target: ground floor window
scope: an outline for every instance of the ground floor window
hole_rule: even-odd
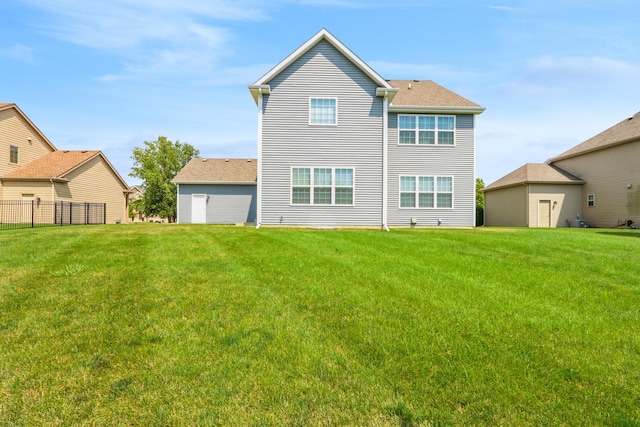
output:
[[[592,207],[595,206],[595,194],[588,194],[587,197],[587,205],[588,207]]]
[[[400,208],[453,208],[453,177],[421,176],[400,176],[400,201],[399,199]]]
[[[322,167],[294,167],[291,171],[291,204],[296,205],[353,205],[354,201],[354,168]]]

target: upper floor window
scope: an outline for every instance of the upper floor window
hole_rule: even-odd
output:
[[[455,141],[455,116],[419,115],[399,115],[399,135],[398,140],[399,144],[404,144],[439,145],[454,145]]]
[[[453,208],[453,177],[415,176],[400,176],[400,208]]]
[[[309,124],[316,125],[337,125],[337,98],[310,98],[309,111]]]
[[[18,147],[14,146],[10,146],[10,158],[9,156],[10,163],[18,164]]]
[[[592,207],[595,206],[595,194],[588,194],[587,197],[587,205],[588,207]]]
[[[298,205],[353,205],[354,183],[354,170],[350,168],[292,168],[291,183],[291,204]]]

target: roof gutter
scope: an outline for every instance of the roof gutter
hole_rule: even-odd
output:
[[[38,182],[56,182],[65,183],[70,181],[64,178],[56,177],[0,177],[0,181],[13,182],[35,181]]]
[[[259,98],[263,95],[270,95],[270,85],[266,84],[268,85],[249,85],[248,87],[257,106],[259,103]]]
[[[391,104],[389,107],[389,112],[402,113],[417,113],[424,112],[444,114],[480,114],[486,110],[485,108],[480,106],[474,107],[445,106],[413,106],[395,105]]]
[[[191,185],[203,184],[210,185],[257,185],[257,181],[171,181],[176,184]]]

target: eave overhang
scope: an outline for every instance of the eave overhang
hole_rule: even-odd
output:
[[[267,84],[263,84],[261,85],[252,85],[248,86],[249,89],[251,93],[255,103],[258,104],[258,99],[260,95],[269,95],[270,93],[270,86]]]
[[[327,30],[323,28],[306,42],[298,48],[259,79],[252,85],[249,88],[256,103],[261,89],[268,88],[268,83],[276,76],[291,65],[322,40],[325,40],[341,53],[372,80],[382,89],[396,90],[384,79]],[[263,95],[270,94],[263,91]]]
[[[64,178],[58,177],[0,177],[0,181],[5,182],[52,182],[67,183],[71,181]]]
[[[257,185],[257,181],[172,181],[173,183],[183,185]]]
[[[468,107],[445,106],[413,106],[395,105],[391,104],[389,107],[389,112],[398,113],[424,113],[447,114],[473,114],[475,115],[480,114],[485,111],[484,107]]]

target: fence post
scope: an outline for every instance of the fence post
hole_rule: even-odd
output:
[[[34,228],[34,224],[35,206],[35,200],[31,200],[31,228]]]
[[[106,203],[103,203],[103,224],[106,224]]]

